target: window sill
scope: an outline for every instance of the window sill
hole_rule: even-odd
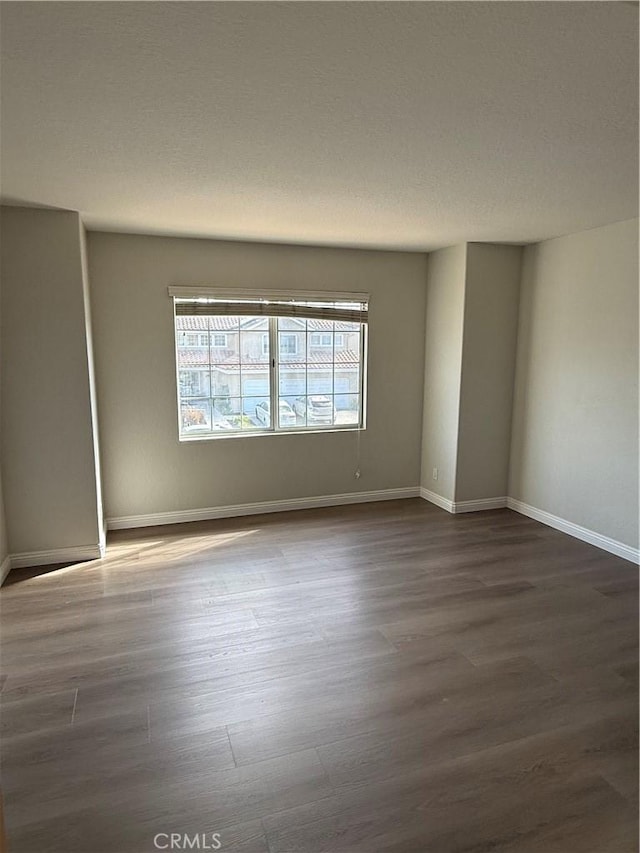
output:
[[[188,436],[179,436],[178,440],[180,444],[186,443],[235,439],[241,439],[271,436],[309,435],[334,434],[348,432],[361,432],[366,430],[366,426],[352,425],[345,425],[322,429],[310,427],[308,428],[285,430],[258,430],[251,432],[243,432],[221,431],[215,434],[207,434]]]

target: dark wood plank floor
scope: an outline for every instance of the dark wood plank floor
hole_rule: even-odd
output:
[[[201,848],[218,832],[222,850],[238,853],[495,853],[633,853],[637,850],[638,578],[635,566],[507,510],[452,516],[418,499],[114,533],[105,560],[65,568],[13,571],[2,591],[2,784],[11,853],[147,853],[158,833],[198,835]]]

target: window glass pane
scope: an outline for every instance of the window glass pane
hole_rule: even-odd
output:
[[[332,332],[314,332],[309,334],[309,350],[320,348],[324,349],[333,347],[334,341],[334,336]]]
[[[208,399],[194,399],[181,402],[181,432],[184,434],[196,434],[211,431],[212,416],[211,413],[211,401]]]
[[[294,410],[290,403],[282,399],[279,401],[278,422],[280,428],[295,428],[297,425],[297,418]]]
[[[304,361],[305,357],[305,332],[301,331],[292,331],[288,332],[278,332],[278,342],[279,358],[280,362],[287,362],[291,363]]]
[[[252,396],[258,397],[262,400],[269,400],[270,395],[269,386],[269,372],[268,368],[256,370],[245,370],[243,365],[242,372],[242,395],[247,397]]]
[[[278,331],[286,331],[305,332],[307,328],[307,319],[289,318],[278,318],[277,322],[278,324]]]
[[[334,399],[336,408],[335,421],[335,425],[344,425],[349,424],[354,425],[359,423],[359,400],[360,398],[358,394],[349,395],[345,394],[337,394]]]
[[[213,418],[216,429],[225,430],[239,429],[241,421],[241,399],[238,397],[213,398]]]
[[[240,369],[239,365],[229,364],[211,364],[211,395],[214,397],[231,397],[240,395]]]
[[[239,331],[231,331],[224,333],[211,333],[210,360],[212,364],[238,364],[240,359],[239,335]],[[220,342],[224,339],[224,344],[220,346]]]
[[[237,364],[239,360],[239,317],[204,317],[202,318],[187,318],[190,319],[207,320],[209,329],[209,359],[211,364]]]
[[[333,372],[330,365],[329,370],[320,369],[315,365],[309,365],[307,377],[307,393],[311,395],[333,395]]]
[[[179,390],[181,398],[198,397],[208,397],[210,393],[210,377],[209,368],[203,369],[179,370]]]
[[[182,318],[191,321],[196,319],[201,320],[208,321],[208,329],[212,332],[219,332],[238,331],[241,318],[234,316],[211,316],[213,317]]]
[[[305,393],[306,389],[306,374],[304,366],[299,367],[289,366],[281,366],[279,373],[279,380],[278,387],[280,398],[293,405],[295,398]]]
[[[295,398],[291,404],[296,418],[296,427],[307,427],[306,401],[306,395],[300,395]]]
[[[256,402],[255,409],[253,413],[253,418],[260,427],[269,429],[272,427],[270,405],[270,400],[260,400]]]
[[[297,426],[316,427],[324,427],[334,425],[334,420],[335,410],[332,396],[321,394],[309,394],[296,398],[294,405],[294,410],[297,415]]]
[[[360,366],[356,364],[346,366],[343,364],[336,364],[334,370],[334,394],[360,394]]]
[[[259,318],[249,317],[247,318],[241,318],[240,331],[240,344],[241,362],[248,365],[257,364],[262,364],[267,365],[269,360],[268,335],[268,318]],[[265,334],[267,337],[267,346],[265,347],[264,342]]]
[[[260,416],[264,411],[264,407],[268,402],[262,397],[244,397],[242,400],[242,406],[241,429],[264,429],[265,425],[271,427],[270,418],[267,424],[262,421]]]
[[[346,332],[342,333],[342,338],[343,342],[339,347],[336,342],[335,353],[335,359],[336,363],[352,363],[356,364],[360,363],[361,345],[360,331],[356,332]]]

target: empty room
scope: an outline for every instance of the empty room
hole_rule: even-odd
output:
[[[0,131],[0,850],[12,853],[147,853],[188,850],[246,853],[638,853],[638,6],[637,2],[1,2]]]

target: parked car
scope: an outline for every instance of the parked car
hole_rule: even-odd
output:
[[[294,408],[295,414],[301,418],[306,419],[307,424],[330,424],[334,423],[336,414],[335,406],[330,398],[324,395],[304,395],[296,398],[294,402]]]
[[[282,399],[279,403],[279,427],[295,426],[296,422],[296,417],[294,412],[289,403]],[[263,401],[256,406],[256,419],[262,424],[268,427],[271,425],[270,401]]]

